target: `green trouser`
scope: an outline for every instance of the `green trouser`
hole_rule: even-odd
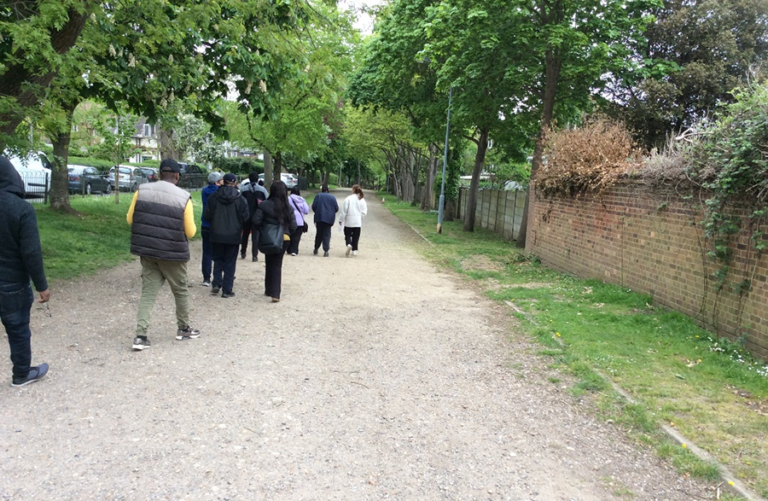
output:
[[[187,262],[170,261],[141,257],[142,273],[142,291],[138,309],[136,335],[145,337],[149,327],[150,316],[156,297],[166,279],[175,298],[177,324],[179,329],[186,329],[189,325],[189,299],[187,269]]]

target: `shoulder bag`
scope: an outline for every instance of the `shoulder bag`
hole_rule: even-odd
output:
[[[284,231],[282,225],[278,224],[264,224],[261,229],[259,234],[258,249],[266,255],[277,254],[283,251],[284,236]]]

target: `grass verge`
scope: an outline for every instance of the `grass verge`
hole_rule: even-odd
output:
[[[130,252],[130,228],[125,219],[132,197],[131,193],[120,193],[120,203],[115,205],[114,196],[99,196],[71,197],[71,207],[79,214],[67,214],[55,212],[46,206],[36,206],[36,211],[47,278],[52,281],[71,279],[83,275],[93,274],[98,271],[134,259]],[[199,224],[201,212],[200,192],[193,192],[192,197],[195,210],[199,239]]]
[[[574,395],[591,399],[602,418],[621,427],[637,441],[655,450],[660,457],[667,458],[683,473],[711,480],[719,478],[718,467],[700,460],[683,445],[672,442],[660,429],[661,424],[671,425],[730,469],[739,478],[762,497],[768,497],[768,365],[750,358],[737,344],[717,339],[684,315],[655,306],[649,296],[595,280],[584,280],[542,267],[535,256],[527,256],[497,234],[481,229],[471,233],[462,232],[462,222],[444,222],[442,235],[436,233],[436,214],[428,214],[386,195],[386,208],[422,234],[434,247],[426,257],[478,284],[489,298],[507,306],[511,315],[541,344],[540,354],[551,359],[552,365],[572,375],[576,381],[572,389]],[[613,390],[606,377],[626,390],[637,403],[631,403]]]

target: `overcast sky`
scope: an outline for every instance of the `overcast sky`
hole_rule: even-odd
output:
[[[374,6],[384,4],[388,0],[339,0],[338,4],[340,8],[353,9],[358,9],[364,6]],[[369,15],[358,13],[358,18],[355,27],[365,34],[370,34],[373,29],[373,22]]]

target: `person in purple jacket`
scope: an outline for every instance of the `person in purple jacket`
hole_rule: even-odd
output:
[[[297,227],[293,234],[290,235],[290,244],[288,248],[288,253],[292,256],[296,256],[299,252],[299,245],[301,237],[304,231],[305,223],[305,217],[309,212],[309,207],[304,198],[300,196],[300,191],[297,185],[291,188],[291,194],[288,198],[289,207],[293,209],[296,220]]]

